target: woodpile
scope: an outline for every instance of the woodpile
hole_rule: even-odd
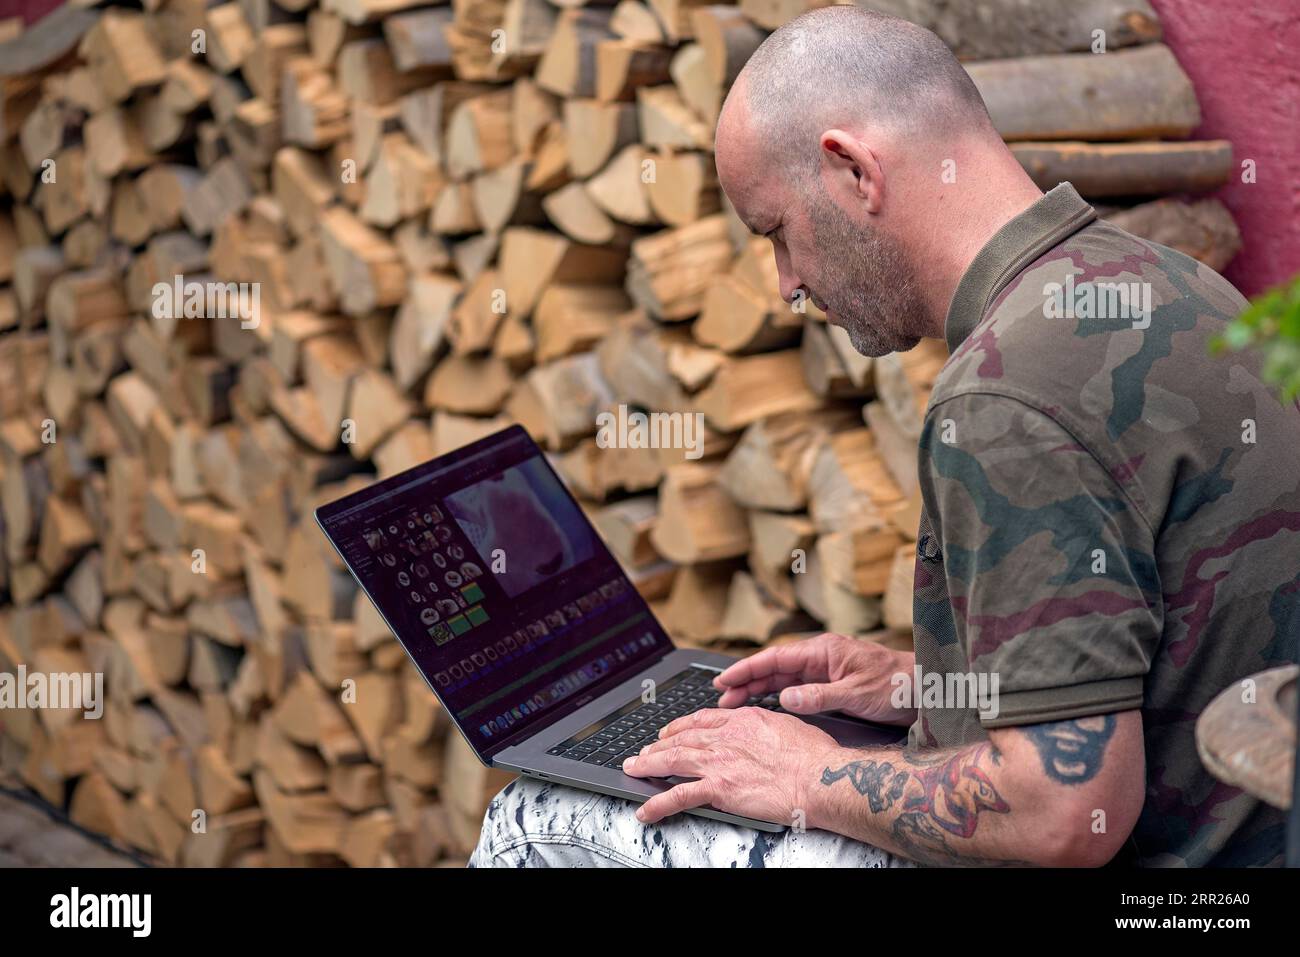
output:
[[[102,721],[51,710],[0,712],[0,780],[34,789],[80,824],[163,862],[196,865],[461,863],[475,842],[484,806],[503,778],[482,768],[310,519],[314,506],[516,421],[543,444],[661,619],[680,642],[745,650],[827,628],[907,645],[917,513],[916,442],[929,389],[946,356],[940,341],[876,360],[860,357],[810,304],[797,311],[780,300],[770,246],[746,234],[721,197],[709,150],[725,89],[767,32],[820,1],[548,0],[147,0],[141,8],[71,3],[21,34],[13,23],[0,30],[0,583],[0,670],[103,673],[107,698]],[[1173,195],[1218,186],[1234,171],[1230,145],[1183,140],[1199,121],[1196,99],[1145,0],[972,4],[877,2],[935,28],[964,59],[1017,157],[1044,188],[1068,177],[1124,225],[1222,267],[1239,245],[1231,219],[1217,202]],[[704,413],[699,450],[601,447],[596,417],[621,405],[650,413]],[[213,288],[257,307],[214,313]]]

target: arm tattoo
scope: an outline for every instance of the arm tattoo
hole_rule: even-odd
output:
[[[867,798],[873,813],[879,813],[891,807],[903,794],[909,775],[905,770],[897,770],[888,762],[862,761],[850,763],[837,770],[826,768],[822,775],[822,784],[828,786],[843,778],[847,777],[858,792]]]
[[[1115,715],[1102,715],[1073,720],[1033,725],[1022,729],[1038,750],[1045,772],[1055,781],[1066,784],[1077,784],[1091,780],[1101,768],[1105,749],[1115,729]]]
[[[1007,814],[1011,808],[998,792],[980,762],[987,758],[994,766],[1000,762],[1000,755],[990,742],[936,759],[910,758],[897,766],[886,759],[851,762],[838,769],[825,768],[821,781],[825,787],[845,778],[867,799],[873,814],[899,808],[892,826],[892,838],[907,855],[925,863],[964,864],[996,863],[963,855],[949,843],[949,837],[972,838],[977,828],[980,811]]]

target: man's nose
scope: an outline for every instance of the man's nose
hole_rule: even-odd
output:
[[[787,303],[794,303],[796,293],[801,293],[802,298],[807,299],[808,293],[801,281],[794,273],[778,264],[779,290],[782,297]]]
[[[784,301],[793,304],[797,293],[802,289],[801,298],[808,299],[808,291],[803,285],[802,281],[792,266],[788,248],[784,244],[773,237],[772,242],[773,253],[778,275],[778,285],[779,291]]]

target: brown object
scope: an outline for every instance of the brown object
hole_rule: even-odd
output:
[[[967,64],[967,69],[985,102],[998,132],[1007,140],[1112,140],[1186,136],[1200,124],[1201,115],[1191,83],[1168,47],[1157,43],[1101,54],[1084,53],[1037,56]]]
[[[1085,197],[1141,196],[1186,192],[1201,192],[1216,188],[1228,180],[1233,168],[1232,147],[1227,140],[1179,143],[1149,142],[1098,144],[1078,142],[1054,143],[1012,143],[1011,151],[1041,189],[1047,190],[1067,180]]]
[[[980,59],[1091,50],[1098,41],[1098,33],[1104,38],[1104,51],[1160,40],[1162,32],[1154,10],[1146,0],[1047,0],[1028,4],[1013,0],[994,0],[981,4],[952,4],[939,0],[877,0],[872,8],[909,19],[933,31],[962,59]],[[744,0],[743,10],[770,8],[774,0]],[[775,0],[775,4],[779,9],[801,0]]]
[[[767,417],[749,426],[726,460],[720,475],[722,485],[736,502],[749,508],[790,511],[806,507],[809,481],[819,450],[833,433],[854,427],[858,423],[851,409],[827,409],[807,412],[792,412]]]
[[[1163,199],[1109,214],[1105,218],[1113,224],[1137,235],[1171,247],[1221,272],[1241,248],[1242,242],[1239,230],[1226,207],[1218,199],[1207,199],[1189,203],[1173,199]]]
[[[731,502],[718,484],[716,469],[708,466],[683,464],[669,470],[660,493],[660,515],[651,534],[651,541],[659,553],[678,564],[693,564],[744,555],[749,546],[749,532],[743,511]]]
[[[727,238],[725,217],[714,215],[677,229],[656,233],[638,240],[631,245],[631,258],[627,265],[627,288],[634,301],[654,317],[667,320],[689,319],[700,311],[709,280],[731,261],[731,249]]]
[[[766,416],[815,409],[820,403],[803,379],[801,362],[797,349],[738,358],[730,358],[719,367],[707,386],[695,396],[694,402],[713,427],[724,432],[736,431]]]
[[[1289,665],[1258,673],[1224,690],[1206,707],[1197,720],[1195,734],[1198,753],[1207,769],[1223,783],[1239,788],[1281,810],[1289,809],[1293,800],[1294,770],[1297,735],[1296,721],[1299,668]]]

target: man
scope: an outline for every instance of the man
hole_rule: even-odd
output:
[[[1194,720],[1213,697],[1258,671],[1294,660],[1300,624],[1300,414],[1261,385],[1253,357],[1210,358],[1207,343],[1245,303],[1227,282],[1202,264],[1105,224],[1067,183],[1042,195],[1003,145],[967,75],[938,38],[921,28],[846,5],[806,13],[777,32],[755,53],[730,92],[717,129],[716,158],[721,184],[747,226],[773,241],[785,299],[809,296],[867,356],[911,348],[922,336],[944,337],[952,354],[935,384],[919,445],[924,511],[916,547],[914,656],[833,634],[764,651],[724,672],[720,708],[679,719],[623,770],[632,775],[690,778],[641,806],[519,781],[491,807],[474,863],[811,864],[976,863],[1206,865],[1277,863],[1282,842],[1281,814],[1206,774],[1194,748]],[[834,710],[910,726],[907,747],[848,751],[795,717],[737,705],[775,688],[792,713]],[[978,709],[969,701],[899,701],[896,674],[996,677],[997,707]],[[744,815],[807,824],[774,837],[677,814],[702,803]]]

